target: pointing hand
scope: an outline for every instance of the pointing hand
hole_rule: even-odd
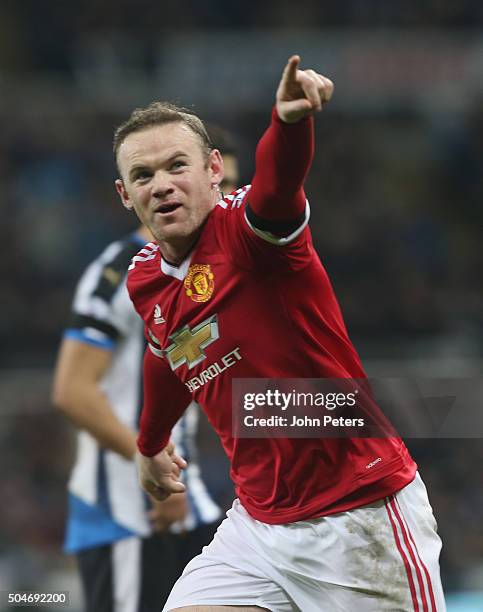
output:
[[[311,69],[305,70],[299,70],[300,56],[294,55],[289,58],[276,93],[276,106],[278,115],[283,122],[294,123],[309,115],[322,110],[324,104],[331,99],[334,88],[332,81]]]

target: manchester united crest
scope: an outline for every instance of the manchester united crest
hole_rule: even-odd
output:
[[[214,290],[214,275],[209,264],[192,264],[189,268],[187,275],[184,281],[184,285],[186,290],[186,295],[196,302],[207,302],[211,297]]]

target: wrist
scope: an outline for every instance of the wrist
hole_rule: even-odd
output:
[[[283,118],[280,116],[276,103],[272,109],[272,121],[278,124],[285,126],[290,126],[300,124],[306,122],[312,121],[312,113],[295,120],[289,121],[288,122],[287,118]]]
[[[166,447],[167,443],[147,443],[138,435],[137,444],[137,450],[140,455],[147,458],[151,458],[159,453]]]

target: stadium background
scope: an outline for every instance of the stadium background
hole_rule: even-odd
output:
[[[331,107],[317,121],[317,155],[307,188],[313,210],[312,227],[318,250],[333,280],[350,332],[371,376],[481,376],[482,352],[481,236],[483,193],[483,4],[476,0],[348,0],[336,3],[312,1],[186,0],[183,4],[124,0],[69,2],[26,0],[15,2],[0,3],[0,222],[2,298],[0,308],[0,466],[0,590],[71,590],[71,611],[81,609],[73,564],[60,551],[65,509],[65,483],[72,452],[72,430],[50,405],[49,388],[54,358],[76,280],[85,265],[111,240],[135,227],[135,219],[122,209],[113,188],[112,129],[132,108],[158,98],[169,98],[186,105],[194,104],[203,117],[229,127],[241,140],[242,181],[250,180],[254,147],[267,122],[280,69],[291,52],[301,53],[304,66],[316,67],[333,79],[337,88]],[[442,571],[451,611],[483,610],[483,441],[470,439],[409,441],[428,487],[444,543]],[[206,476],[215,494],[226,506],[232,498],[218,444],[204,427],[201,440]]]

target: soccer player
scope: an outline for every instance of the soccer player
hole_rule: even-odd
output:
[[[134,461],[142,388],[142,362],[145,346],[142,321],[135,311],[126,289],[127,268],[131,259],[153,236],[141,225],[136,232],[109,245],[100,256],[89,265],[79,281],[74,300],[71,320],[62,342],[55,376],[54,401],[79,429],[77,457],[69,483],[69,513],[65,546],[67,551],[76,554],[82,581],[86,607],[89,612],[149,612],[160,609],[185,566],[210,541],[219,522],[221,512],[208,493],[201,477],[197,460],[196,436],[199,407],[190,402],[185,415],[173,431],[173,439],[191,461],[185,477],[188,492],[174,495],[165,501],[149,500],[139,485]],[[235,189],[238,179],[237,161],[230,135],[214,125],[209,135],[224,153],[229,173],[225,178],[227,191]],[[162,325],[163,317],[160,312],[158,322]]]
[[[278,87],[271,122],[258,145],[253,183],[218,201],[218,186],[224,175],[221,154],[211,148],[200,119],[171,105],[158,103],[136,111],[115,133],[114,146],[120,177],[115,183],[125,208],[133,209],[156,238],[133,258],[127,283],[131,298],[145,322],[149,345],[144,362],[144,403],[138,440],[140,481],[158,499],[185,490],[179,472],[187,466],[170,440],[171,430],[193,397],[203,408],[227,452],[238,497],[209,546],[188,564],[166,603],[165,610],[258,610],[315,612],[397,610],[444,611],[444,601],[439,574],[440,541],[426,491],[406,448],[400,438],[236,438],[232,435],[231,386],[232,378],[365,378],[359,358],[350,341],[328,277],[314,249],[308,224],[309,210],[303,187],[313,156],[313,116],[332,98],[333,82],[313,70],[300,70],[300,56],[290,57]],[[163,317],[162,326],[155,323],[160,311]]]

